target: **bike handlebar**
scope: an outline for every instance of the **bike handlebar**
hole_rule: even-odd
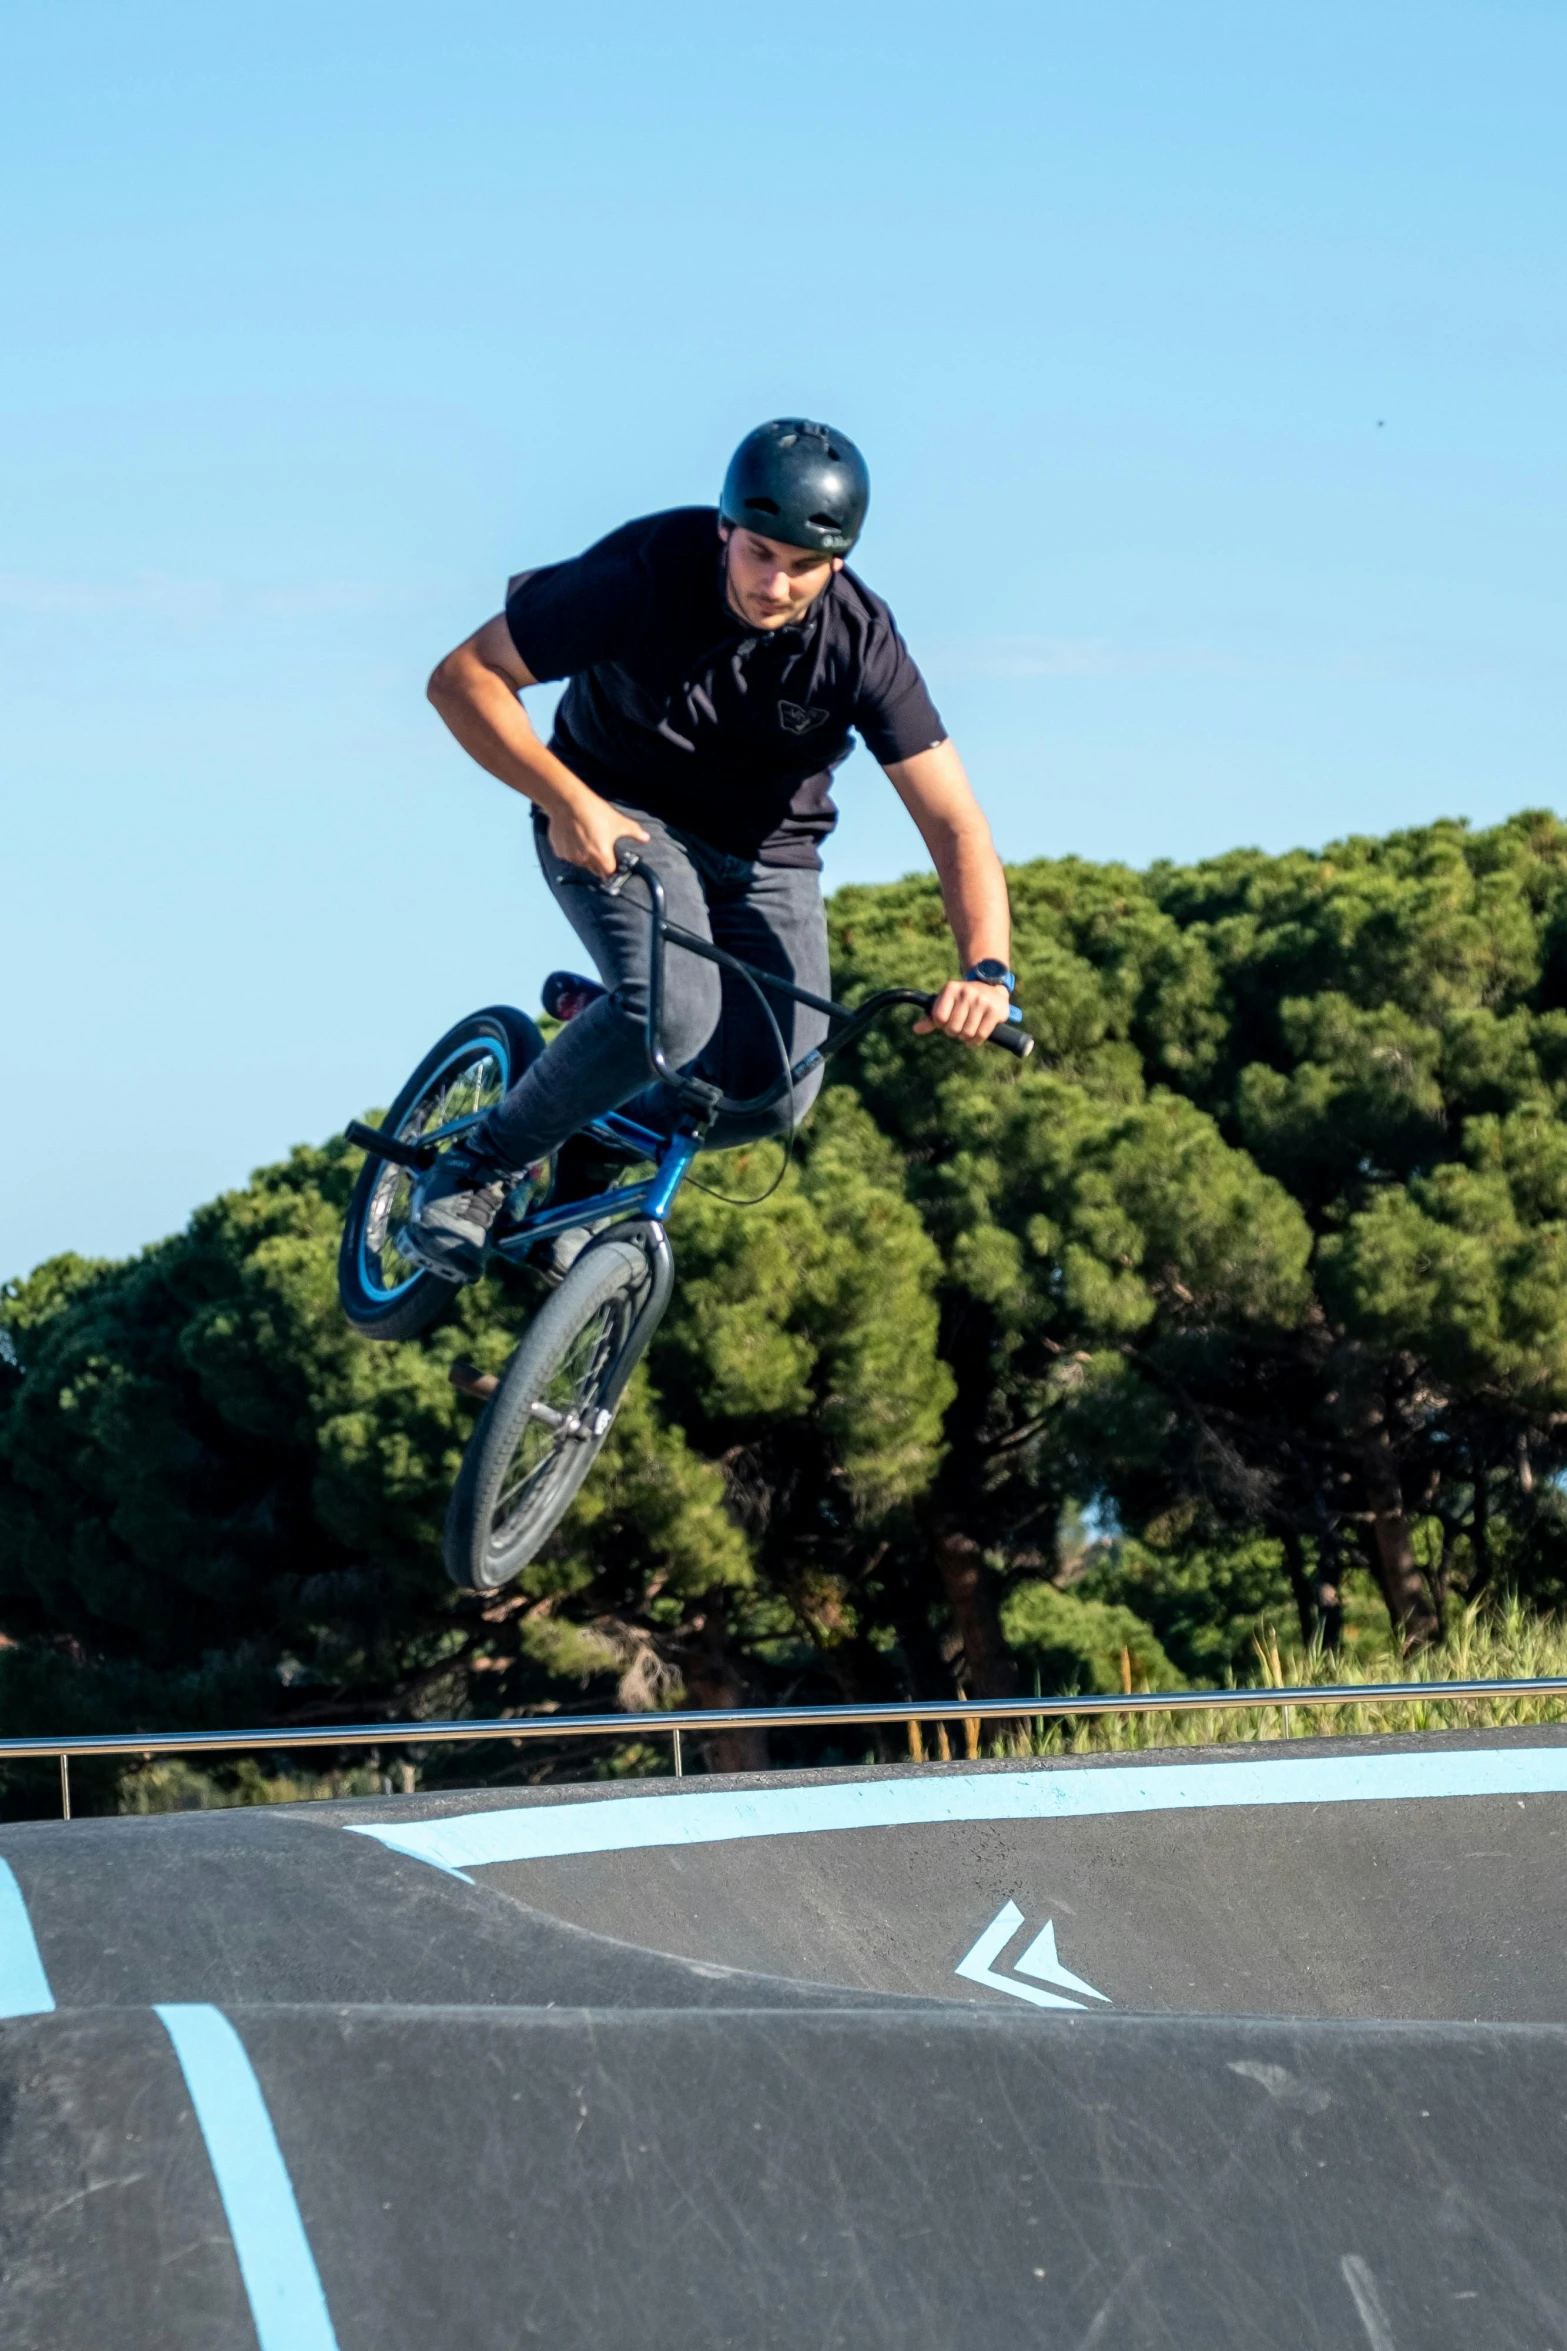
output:
[[[986,1042],[1007,1052],[1020,1060],[1025,1059],[1034,1051],[1035,1038],[1020,1027],[1004,1024],[991,1032]]]
[[[631,836],[623,836],[616,842],[616,873],[605,881],[606,893],[614,898],[621,895],[630,879],[643,865],[635,843]]]
[[[888,1009],[906,1003],[929,1015],[937,995],[903,987],[880,990],[852,1009],[796,988],[772,974],[755,972],[727,952],[668,923],[662,879],[641,857],[637,844],[627,835],[616,843],[617,871],[604,884],[610,895],[619,896],[634,875],[640,875],[648,892],[656,949],[651,959],[646,1048],[654,1076],[691,1094],[706,1115],[755,1113],[768,1104],[816,1061],[838,1051]],[[692,951],[825,1013],[839,1025],[818,1051],[784,1077],[771,1092],[745,1103],[730,1100],[704,1081],[685,1077],[669,1067],[660,1038],[663,989],[663,948],[670,938]],[[1002,1024],[985,1041],[1022,1061],[1034,1051],[1035,1039],[1019,1026]]]

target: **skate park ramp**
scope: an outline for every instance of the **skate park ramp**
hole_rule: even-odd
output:
[[[1567,2347],[1567,1735],[1544,1729],[1012,1763],[710,1777],[5,1827],[0,1848],[0,2341],[20,2347],[258,2345],[262,2351],[464,2346],[950,2346],[994,2332],[1060,2346]]]

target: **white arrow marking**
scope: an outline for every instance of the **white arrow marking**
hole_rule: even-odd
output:
[[[982,1986],[1002,1992],[1042,2007],[1081,2010],[1082,2003],[1004,1977],[994,1972],[994,1962],[1025,1921],[1022,1913],[1010,1899],[996,1915],[958,1964],[955,1971],[957,1975]]]
[[[1019,1972],[1108,2004],[1108,1997],[1062,1965],[1058,1957],[1053,1921],[1048,1921],[1028,1948],[1014,1964]]]

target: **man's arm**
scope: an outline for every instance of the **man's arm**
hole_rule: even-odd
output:
[[[916,823],[938,873],[945,908],[964,970],[990,957],[1010,966],[1010,912],[1005,877],[986,822],[952,742],[946,740],[908,759],[886,765],[885,772]],[[1004,988],[956,979],[947,983],[936,999],[929,1018],[915,1023],[916,1034],[937,1029],[969,1045],[983,1042],[1007,1017],[1008,997]]]
[[[646,841],[646,831],[584,784],[540,740],[517,695],[537,682],[517,653],[504,615],[490,620],[441,661],[428,681],[428,697],[455,738],[483,769],[546,811],[551,844],[558,856],[605,879],[615,872],[615,842],[628,836]]]

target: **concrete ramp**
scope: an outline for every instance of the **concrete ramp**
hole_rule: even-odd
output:
[[[224,2143],[220,2084],[188,2085],[166,2026],[149,2012],[103,2012],[10,2027],[0,2043],[0,2084],[11,2116],[0,2179],[6,2344],[217,2351],[506,2350],[535,2342],[584,2351],[946,2350],[989,2342],[1203,2351],[1515,2351],[1564,2339],[1567,2032],[1558,2027],[1357,2026],[987,2015],[564,2012],[236,2009],[227,2018],[271,2118],[292,2213],[245,2141]]]
[[[472,1799],[351,1822],[357,1836],[602,1935],[697,1961],[888,1994],[1190,2013],[1567,2021],[1567,1742],[1530,1732],[1492,1739],[1332,1742],[1013,1766],[787,1775]]]
[[[1567,1738],[1538,1731],[1003,1765],[716,1778],[9,1828],[0,1840],[0,2339],[10,2351],[398,2351],[789,2346],[935,2351],[993,2336],[1076,2351],[1567,2349]]]
[[[297,1807],[38,1824],[0,1830],[0,1863],[17,1893],[8,1948],[29,1936],[57,2007],[150,2004],[165,2000],[237,2004],[294,2003],[636,2006],[841,2004],[845,1993],[676,1957],[592,1932],[514,1899],[495,1883],[472,1883],[339,1826],[351,1808]],[[5,1909],[0,1898],[0,2013],[6,2012]]]

